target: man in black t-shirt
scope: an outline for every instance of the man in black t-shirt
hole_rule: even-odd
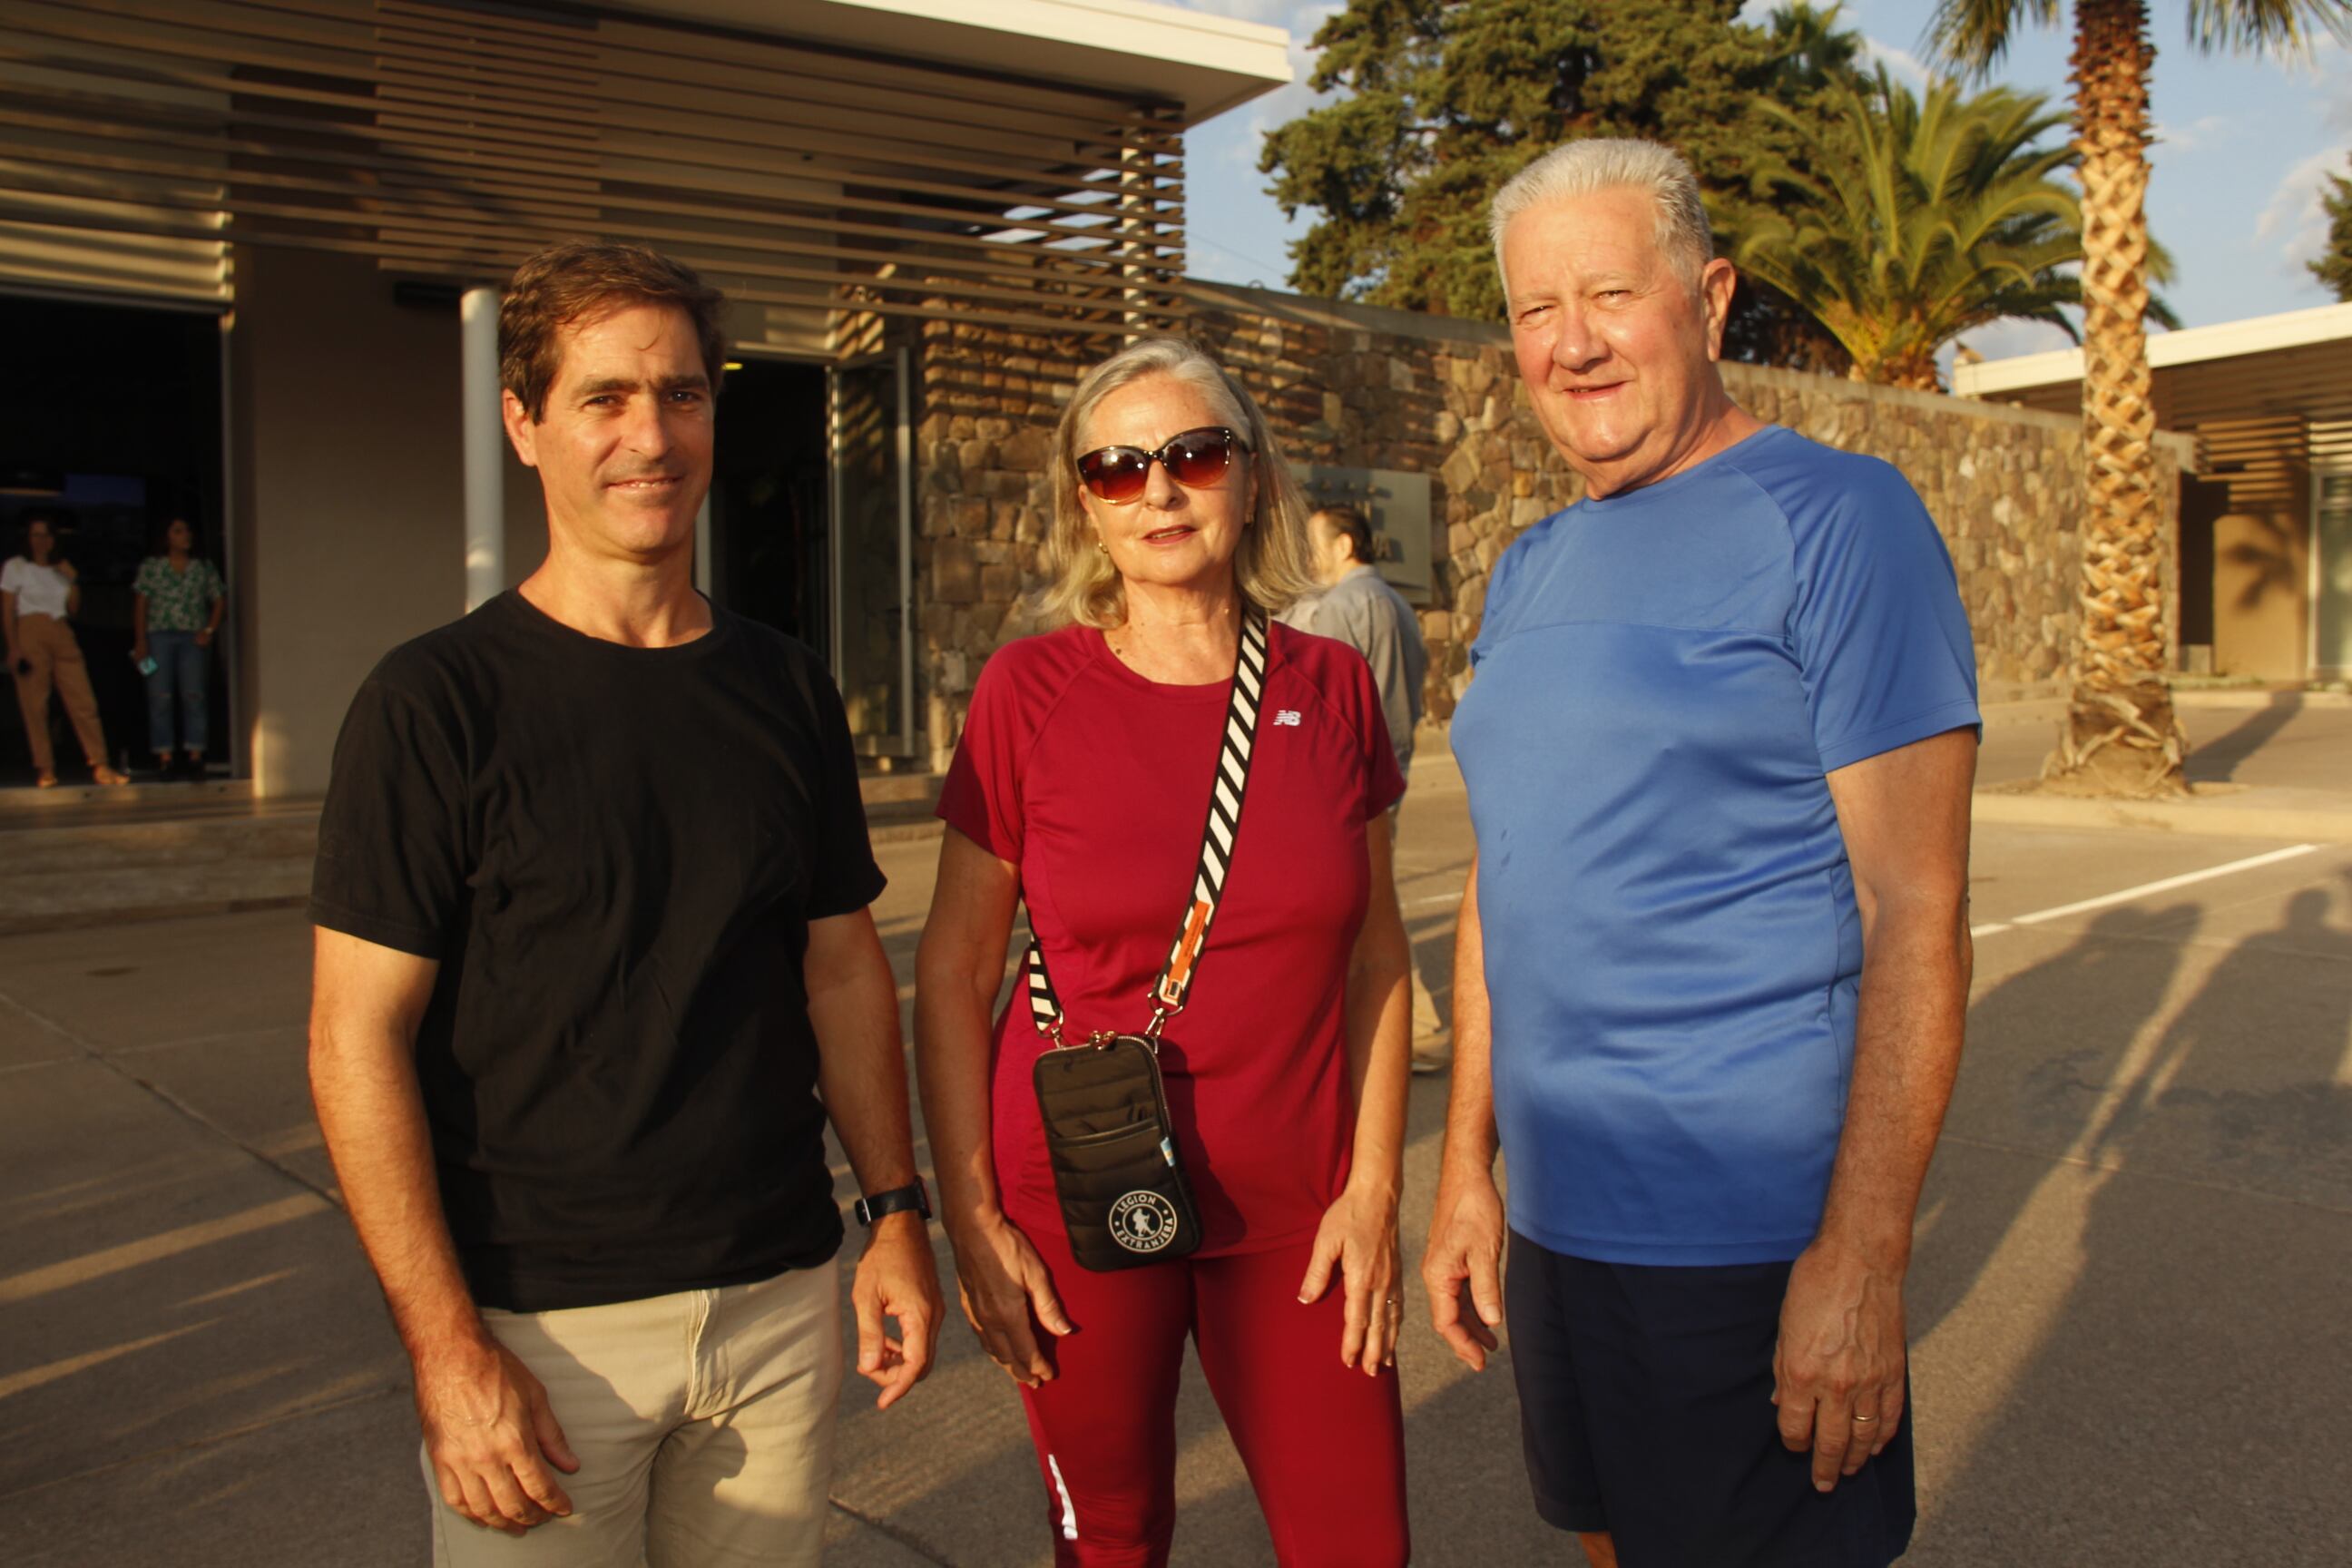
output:
[[[547,562],[518,588],[389,654],[359,691],[337,746],[313,889],[312,1093],[350,1211],[413,1363],[439,1563],[814,1563],[821,1547],[842,1354],[834,1257],[843,1237],[822,1137],[828,1116],[861,1184],[868,1240],[855,1277],[859,1367],[889,1406],[927,1373],[941,1307],[910,1139],[895,984],[867,908],[878,892],[841,699],[808,648],[701,599],[689,581],[694,521],[711,478],[714,403],[725,355],[719,297],[679,265],[639,247],[575,244],[541,253],[517,271],[499,321],[505,427],[520,460],[540,471],[551,531]]]

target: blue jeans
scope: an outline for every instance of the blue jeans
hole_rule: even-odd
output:
[[[149,649],[157,668],[144,678],[148,703],[151,751],[161,756],[178,750],[200,755],[207,746],[207,648],[196,642],[197,632],[158,629],[148,634]],[[180,747],[173,746],[174,692],[179,699],[183,740]]]

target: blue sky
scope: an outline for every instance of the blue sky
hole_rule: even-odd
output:
[[[2332,299],[2302,265],[2320,252],[2326,231],[2318,199],[2326,172],[2345,173],[2352,145],[2352,51],[2324,37],[2311,63],[2200,56],[2186,38],[2183,0],[2155,0],[2152,114],[2158,127],[2149,201],[2151,229],[2174,254],[2179,273],[2167,295],[2185,325],[2201,325],[2327,304]],[[1174,0],[1192,8],[1284,26],[1291,33],[1295,84],[1201,125],[1190,137],[1188,194],[1192,271],[1203,279],[1283,287],[1288,271],[1285,242],[1307,226],[1307,217],[1286,224],[1255,168],[1263,134],[1314,102],[1303,84],[1313,64],[1307,44],[1323,17],[1343,7],[1333,0]],[[1843,17],[1896,72],[1920,81],[1920,38],[1932,10],[1930,0],[1848,0]],[[2065,101],[2072,5],[2064,26],[2027,30],[1996,73],[1996,79]],[[2011,323],[1970,335],[1970,344],[1990,358],[2065,345],[2063,335],[2038,323]],[[1751,0],[1750,14],[1772,9],[1764,0]]]

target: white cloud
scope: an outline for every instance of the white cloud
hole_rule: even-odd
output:
[[[1307,85],[1315,65],[1310,41],[1327,18],[1345,9],[1344,0],[1183,0],[1185,8],[1283,27],[1287,34],[1292,82],[1197,129],[1192,139],[1197,146],[1203,139],[1214,142],[1217,161],[1253,178],[1265,133],[1304,112],[1321,100]]]
[[[1286,239],[1305,226],[1306,214],[1286,222],[1262,190],[1264,178],[1256,170],[1265,134],[1322,100],[1306,85],[1315,65],[1310,41],[1327,18],[1343,9],[1345,0],[1185,0],[1191,9],[1284,27],[1287,35],[1292,82],[1197,127],[1187,135],[1188,153],[1202,174],[1212,168],[1229,189],[1213,202],[1207,195],[1213,183],[1194,176],[1190,217],[1191,264],[1196,276],[1279,287],[1289,268],[1279,258]]]
[[[1324,17],[1344,8],[1337,4],[1325,4],[1308,7],[1314,13],[1305,26],[1292,28],[1288,52],[1294,79],[1289,84],[1255,101],[1249,107],[1249,133],[1236,150],[1248,166],[1254,169],[1264,134],[1307,111],[1323,99],[1307,86],[1316,63],[1309,41]]]
[[[2342,172],[2347,163],[2345,149],[2337,148],[2313,153],[2294,164],[2280,180],[2255,223],[2254,241],[2272,251],[2276,270],[2304,282],[2309,279],[2305,264],[2320,256],[2326,244],[2328,223],[2322,198],[2328,188],[2326,175]]]
[[[1970,331],[1959,341],[1988,361],[2071,348],[2074,341],[2053,324],[2012,318]]]
[[[2333,80],[2339,82],[2352,48],[2323,29],[2316,29],[2308,53],[2301,58],[2287,56],[2264,57],[2273,60],[2274,68],[2293,77],[2325,85]]]
[[[1870,61],[1885,65],[1893,74],[1905,79],[1916,89],[1926,89],[1932,75],[1927,68],[1910,52],[1865,36],[1863,47],[1864,57]]]
[[[1296,37],[1297,30],[1292,20],[1294,15],[1313,8],[1300,0],[1173,0],[1177,6],[1237,20],[1289,27]]]
[[[2210,113],[2181,125],[2160,121],[2152,128],[2160,150],[2179,153],[2200,152],[2234,138],[2239,129],[2237,121],[2231,116]]]
[[[2307,69],[2311,79],[2319,86],[2326,101],[2325,121],[2329,130],[2352,139],[2352,43],[2323,33],[2315,46]]]

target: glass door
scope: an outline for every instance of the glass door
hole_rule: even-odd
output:
[[[913,667],[912,543],[912,462],[907,350],[847,362],[832,370],[829,398],[834,550],[833,662],[855,742],[862,755],[911,758],[916,749]]]
[[[2352,675],[2352,470],[2315,475],[2314,577],[2315,583],[2313,675],[2340,679]]]

